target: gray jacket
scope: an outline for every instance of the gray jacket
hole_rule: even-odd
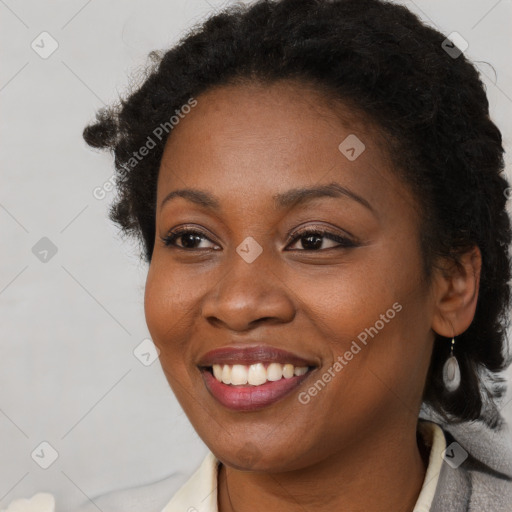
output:
[[[447,447],[430,512],[512,512],[512,434],[505,422],[500,431],[492,431],[479,421],[447,426],[438,422],[443,429]],[[106,494],[84,504],[77,512],[118,512],[160,512],[178,489],[191,476],[181,473],[175,473],[169,477],[149,485]],[[463,462],[459,465],[456,460],[464,458]]]
[[[459,467],[453,467],[447,462],[448,458],[443,461],[434,498],[430,512],[512,512],[512,434],[509,427],[504,423],[500,430],[492,431],[479,421],[462,423],[458,425],[441,425],[445,434],[447,448],[445,457],[449,456],[456,457],[459,448],[451,443],[456,443],[462,447],[468,455]]]

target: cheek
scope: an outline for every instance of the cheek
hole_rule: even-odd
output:
[[[306,315],[314,319],[318,329],[323,332],[324,338],[334,340],[339,350],[345,350],[346,341],[354,338],[377,322],[381,325],[380,317],[388,312],[386,319],[396,317],[397,305],[393,310],[393,305],[411,292],[416,286],[413,276],[406,272],[402,265],[398,265],[395,260],[376,247],[359,252],[356,262],[334,267],[333,271],[312,277],[296,274],[294,286],[300,291],[301,303],[307,307]]]
[[[161,351],[162,355],[173,350],[173,347],[177,347],[182,336],[182,331],[186,332],[187,327],[186,323],[187,313],[190,317],[191,306],[190,302],[192,298],[183,291],[183,283],[176,282],[175,273],[169,270],[163,271],[158,264],[152,263],[147,276],[144,297],[144,307],[146,322],[154,343]],[[172,344],[168,342],[169,338],[174,339]]]
[[[190,315],[186,315],[187,305],[177,283],[173,282],[172,273],[159,271],[156,265],[149,270],[146,282],[144,297],[144,307],[147,326],[153,341],[159,352],[159,361],[165,376],[180,404],[184,399],[180,392],[183,387],[187,388],[191,386],[186,361],[189,356],[187,342],[190,331],[189,321]]]
[[[164,303],[166,300],[165,288],[161,279],[159,279],[153,263],[152,263],[148,272],[145,286],[144,301],[144,309],[147,326],[152,336],[153,342],[158,346],[161,335],[161,331],[165,316],[165,308]]]

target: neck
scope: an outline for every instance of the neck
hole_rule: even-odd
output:
[[[218,496],[219,512],[254,512],[262,510],[279,510],[283,512],[292,512],[299,508],[320,512],[336,510],[349,510],[353,512],[369,512],[387,510],[398,512],[412,512],[424,481],[429,449],[418,445],[415,423],[387,429],[380,428],[370,436],[366,434],[361,436],[361,442],[341,451],[333,453],[318,463],[299,470],[277,473],[241,471],[220,464],[218,480]]]

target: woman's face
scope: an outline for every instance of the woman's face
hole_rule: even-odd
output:
[[[151,337],[160,351],[160,362],[170,385],[198,434],[222,462],[241,469],[286,471],[305,467],[356,447],[383,428],[416,424],[434,337],[431,325],[433,306],[432,293],[423,279],[416,200],[395,175],[371,128],[346,108],[337,107],[345,122],[335,115],[334,108],[322,94],[292,82],[282,82],[271,85],[224,86],[199,95],[196,106],[175,125],[164,150],[157,187],[156,240],[146,284],[145,313]],[[212,364],[227,365],[223,378],[243,381],[246,371],[253,384],[224,384],[212,375]],[[194,232],[175,237],[171,246],[161,240],[184,227]],[[202,195],[186,193],[168,194],[184,189],[200,190]],[[291,192],[319,188],[318,192]]]

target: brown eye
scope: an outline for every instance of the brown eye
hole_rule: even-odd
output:
[[[344,237],[326,230],[314,228],[316,229],[309,228],[295,234],[292,241],[301,241],[303,250],[312,251],[334,249],[356,247],[356,243],[346,237]],[[323,239],[327,239],[337,243],[338,244],[326,248],[322,248],[323,243]]]
[[[165,246],[171,246],[182,249],[189,250],[195,250],[203,248],[197,246],[204,240],[209,240],[204,233],[200,231],[191,229],[180,229],[170,233],[166,237],[160,237]],[[181,245],[177,245],[176,241],[181,239]]]

